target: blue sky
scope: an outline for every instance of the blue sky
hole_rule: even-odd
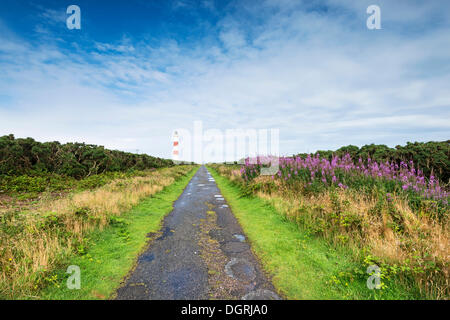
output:
[[[411,141],[445,140],[450,138],[450,1],[362,0],[358,1],[328,0],[303,1],[285,0],[231,1],[194,0],[163,1],[140,0],[114,1],[98,0],[48,1],[2,0],[0,4],[0,135],[12,133],[19,137],[30,136],[40,141],[81,141],[129,151],[139,151],[170,158],[170,138],[173,128],[192,129],[194,120],[202,120],[205,129],[214,128],[221,130],[237,128],[270,129],[280,129],[280,153],[285,154],[336,148],[350,144],[382,143],[393,146]],[[372,4],[380,5],[382,30],[366,29],[366,8]],[[81,8],[81,30],[68,30],[66,8],[73,3]]]

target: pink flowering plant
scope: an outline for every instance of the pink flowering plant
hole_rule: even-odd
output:
[[[318,155],[283,157],[276,159],[278,170],[269,176],[262,175],[263,168],[272,165],[274,158],[248,158],[241,167],[216,165],[215,170],[241,188],[241,196],[259,197],[265,200],[290,221],[294,222],[309,234],[325,238],[330,244],[350,248],[355,254],[355,259],[365,267],[366,263],[379,265],[387,277],[396,277],[407,283],[415,283],[429,296],[448,297],[448,275],[449,215],[450,211],[448,186],[439,181],[432,172],[427,175],[411,161],[374,161],[373,157],[361,158],[353,158],[348,154],[338,156],[322,157]]]
[[[415,167],[412,161],[408,162],[394,163],[390,162],[380,163],[369,159],[365,163],[361,158],[355,162],[348,153],[342,157],[334,156],[329,160],[318,155],[304,157],[280,157],[279,162],[279,171],[271,178],[289,186],[302,183],[306,192],[315,192],[329,188],[354,189],[369,194],[375,190],[385,195],[387,202],[394,194],[407,196],[410,204],[413,209],[419,208],[423,200],[431,200],[442,214],[442,209],[447,210],[450,194],[432,174],[429,178],[424,176],[423,171]],[[242,178],[248,183],[260,175],[261,168],[271,162],[258,157],[253,159],[246,159],[245,163],[241,170]]]

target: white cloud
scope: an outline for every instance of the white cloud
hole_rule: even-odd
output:
[[[100,50],[101,51],[114,51],[124,53],[128,52],[132,52],[135,50],[133,46],[131,44],[130,46],[124,45],[113,45],[106,43],[96,43],[95,45],[96,49]]]
[[[238,30],[228,30],[230,31],[225,31],[221,32],[219,36],[221,40],[226,48],[231,49],[238,47],[238,48],[243,46],[247,43],[246,42],[244,35]]]
[[[321,13],[304,10],[304,4],[285,0],[290,10],[277,9],[275,1],[244,9],[249,14],[267,13],[262,22],[251,24],[229,15],[218,23],[211,33],[216,32],[217,43],[212,45],[210,39],[201,40],[188,47],[169,39],[159,47],[151,47],[145,43],[123,39],[114,43],[95,43],[96,51],[68,51],[51,44],[36,47],[13,36],[0,40],[0,88],[13,100],[0,103],[0,134],[14,133],[18,136],[31,136],[41,140],[84,141],[127,150],[136,150],[166,157],[170,156],[170,136],[173,129],[180,127],[191,129],[193,120],[204,120],[204,128],[280,128],[281,152],[287,154],[337,147],[348,144],[384,143],[393,146],[407,141],[444,140],[450,136],[450,93],[447,86],[450,82],[448,25],[437,26],[417,33],[406,34],[385,28],[378,33],[367,31],[365,25],[343,19],[353,12],[357,12],[361,5],[352,6],[336,0],[328,1],[336,6],[347,6],[343,13],[335,12]],[[410,7],[383,3],[383,15],[397,31],[404,18],[396,18],[386,12],[390,7],[415,18]],[[435,12],[435,5],[422,5],[420,11]],[[361,20],[366,16],[363,9]]]
[[[53,9],[45,8],[42,7],[40,15],[40,17],[46,20],[46,23],[50,23],[55,24],[65,23],[66,20],[68,16],[65,11],[66,10],[57,10]]]

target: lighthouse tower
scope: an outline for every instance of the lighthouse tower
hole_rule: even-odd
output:
[[[175,161],[179,161],[179,138],[178,133],[176,130],[173,135],[173,143],[172,160]]]

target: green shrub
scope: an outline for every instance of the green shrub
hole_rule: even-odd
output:
[[[145,170],[145,169],[166,167],[174,165],[173,161],[154,157],[144,154],[135,154],[114,150],[110,150],[106,149],[102,146],[92,145],[81,143],[72,143],[62,144],[58,142],[38,142],[31,138],[21,139],[16,139],[13,134],[0,137],[0,175],[9,175],[14,176],[25,175],[29,175],[33,172],[42,172],[53,173],[65,176],[73,177],[79,179],[107,172],[124,172],[128,170]]]

